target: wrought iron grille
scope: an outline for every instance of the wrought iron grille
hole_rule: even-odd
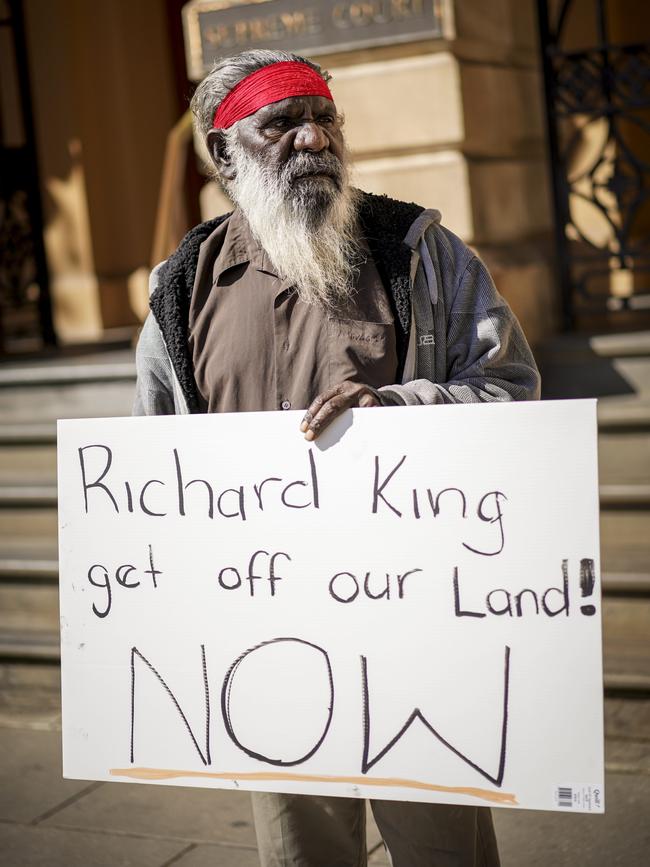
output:
[[[590,313],[650,310],[650,99],[650,41],[615,45],[610,39],[607,0],[560,0],[555,3],[537,0],[544,72],[549,144],[556,216],[556,235],[565,327],[572,328]],[[595,32],[595,45],[584,46],[584,33]]]

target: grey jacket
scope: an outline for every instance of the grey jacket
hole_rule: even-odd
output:
[[[382,387],[378,391],[384,406],[522,400],[539,399],[540,379],[532,354],[517,320],[505,301],[498,293],[484,264],[458,237],[440,225],[440,213],[434,210],[421,210],[410,226],[403,241],[410,253],[410,327],[406,327],[405,357],[401,366],[401,382]],[[154,313],[150,313],[142,329],[136,353],[137,383],[133,415],[186,414],[193,410],[187,400],[187,386],[182,387],[178,375],[178,345],[168,346]],[[164,262],[150,274],[150,296],[158,291],[165,277]]]

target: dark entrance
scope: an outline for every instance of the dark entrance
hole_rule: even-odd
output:
[[[0,0],[0,52],[3,56],[2,67],[3,84],[0,95],[0,354],[29,351],[55,345],[56,341],[52,320],[48,278],[42,234],[43,226],[38,178],[21,0]]]

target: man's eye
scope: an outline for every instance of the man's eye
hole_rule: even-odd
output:
[[[272,119],[267,125],[267,128],[273,130],[279,129],[284,130],[288,129],[292,124],[291,118],[286,117],[280,117]]]
[[[330,115],[319,116],[318,121],[319,123],[325,125],[333,125],[336,119]]]

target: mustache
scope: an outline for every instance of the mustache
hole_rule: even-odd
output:
[[[345,171],[342,163],[334,154],[328,151],[317,153],[302,152],[295,155],[290,160],[283,168],[281,174],[281,180],[285,183],[290,184],[297,179],[317,175],[326,175],[334,180],[339,188],[342,187]]]

